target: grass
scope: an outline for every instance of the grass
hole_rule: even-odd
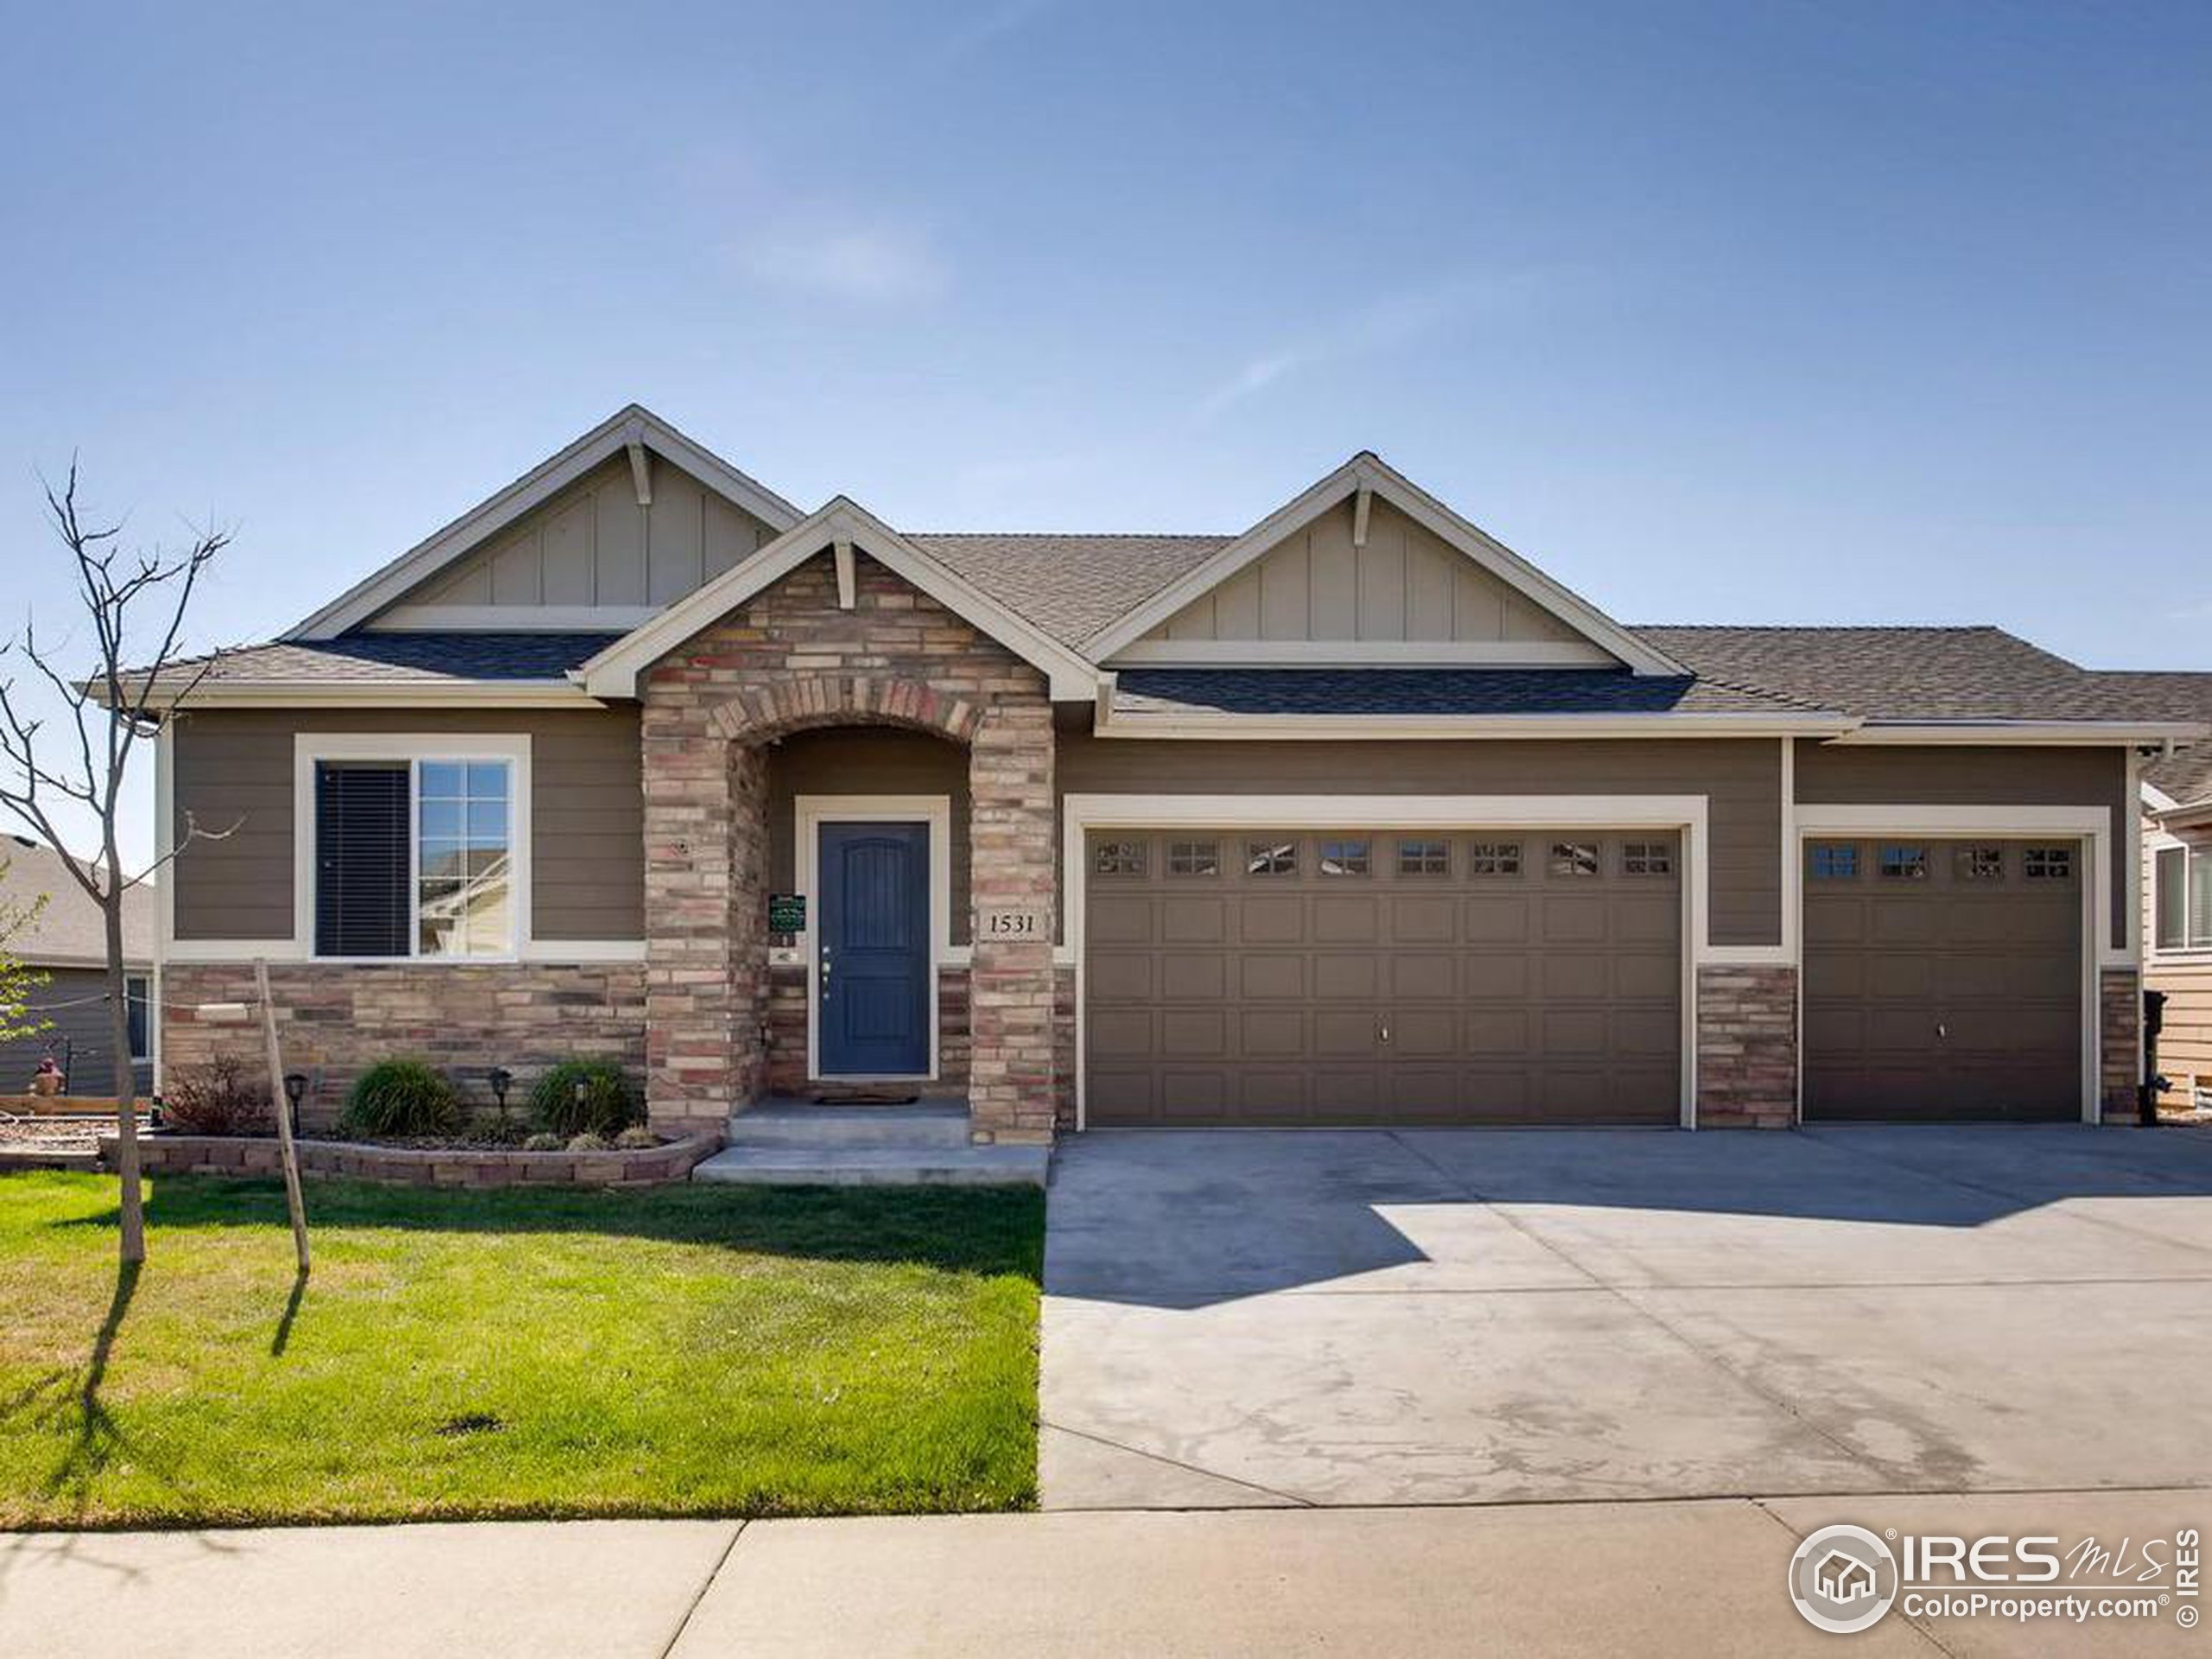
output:
[[[848,1192],[683,1187],[624,1193],[553,1191],[471,1192],[315,1183],[307,1191],[315,1268],[297,1285],[280,1187],[273,1183],[172,1178],[149,1184],[149,1261],[134,1274],[118,1274],[112,1180],[104,1176],[35,1172],[0,1176],[0,1527],[168,1525],[447,1517],[807,1514],[1026,1508],[1034,1501],[1040,1194],[998,1192]]]

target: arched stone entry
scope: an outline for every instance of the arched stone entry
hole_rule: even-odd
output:
[[[816,559],[662,661],[643,685],[648,1100],[656,1126],[711,1128],[765,1088],[768,976],[765,744],[796,731],[842,725],[901,725],[963,744],[968,754],[973,913],[1020,907],[1043,916],[1040,937],[1007,939],[975,928],[969,980],[971,1130],[979,1140],[1049,1140],[1053,1122],[1054,797],[1052,709],[1039,672],[880,567],[864,563],[855,607],[839,607],[827,558]]]

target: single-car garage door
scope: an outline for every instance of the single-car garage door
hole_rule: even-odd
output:
[[[2080,843],[1871,837],[1808,842],[1804,874],[1804,1115],[1808,1120],[2072,1119],[2079,1116],[2082,1097],[2082,880]]]
[[[1177,830],[1095,832],[1086,842],[1084,964],[1085,1122],[1093,1126],[1678,1121],[1681,1096],[1681,895],[1678,837],[1669,832]]]

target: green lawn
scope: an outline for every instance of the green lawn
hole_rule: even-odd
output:
[[[0,1527],[512,1516],[742,1515],[1025,1508],[1035,1496],[1036,1326],[1044,1205],[1036,1192],[755,1190],[687,1186],[627,1193],[536,1191],[478,1193],[313,1183],[307,1191],[316,1265],[297,1300],[281,1188],[270,1183],[174,1178],[149,1184],[149,1261],[133,1278],[118,1278],[109,1178],[30,1172],[0,1177]]]

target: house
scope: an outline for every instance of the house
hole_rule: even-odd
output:
[[[641,1076],[656,1124],[707,1128],[760,1098],[877,1087],[964,1098],[976,1141],[1024,1141],[1109,1126],[1507,1122],[1765,1126],[1860,1117],[2091,1119],[2130,1109],[2139,1081],[2139,759],[2204,734],[2200,718],[2153,718],[2096,675],[1993,628],[1626,626],[1368,453],[1230,535],[1058,535],[901,532],[844,495],[805,512],[640,407],[630,406],[267,644],[223,657],[156,744],[163,850],[191,819],[238,831],[185,849],[161,896],[166,1066],[254,1050],[254,1027],[195,1013],[251,1000],[255,958],[270,963],[288,1060],[329,1078],[310,1123],[359,1065],[397,1052],[429,1056],[465,1083],[582,1052],[614,1056]]]
[[[2146,988],[2164,994],[2165,1001],[2158,1050],[2159,1071],[2173,1085],[2163,1098],[2168,1106],[2212,1108],[2212,746],[2158,757],[2142,767],[2141,790],[2145,867],[2143,931]],[[2212,719],[2212,673],[2135,673],[2119,677],[2139,694],[2141,707],[2194,719]]]
[[[27,997],[29,1017],[42,1027],[36,1033],[0,1044],[0,1095],[26,1092],[41,1060],[50,1054],[60,1066],[72,1094],[110,1097],[115,1090],[104,918],[51,849],[17,836],[0,836],[0,915],[29,918],[0,943],[1,950],[44,976]],[[156,942],[156,890],[143,884],[125,893],[124,954],[129,1001],[128,1022],[137,1089],[151,1090],[156,1035],[155,1011],[149,994]]]

